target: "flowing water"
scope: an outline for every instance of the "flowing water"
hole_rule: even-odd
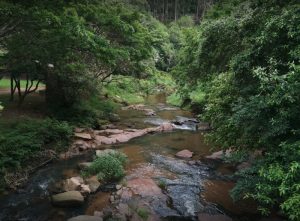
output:
[[[133,140],[127,143],[110,146],[108,148],[118,149],[128,156],[129,162],[126,168],[126,176],[122,182],[129,182],[133,179],[155,180],[164,191],[156,196],[131,197],[136,201],[143,200],[161,220],[196,220],[197,213],[218,214],[226,214],[234,220],[251,221],[259,220],[254,202],[245,202],[233,203],[228,192],[233,188],[234,184],[229,177],[234,170],[228,165],[212,162],[205,160],[205,156],[211,154],[211,147],[204,143],[204,132],[196,131],[194,125],[183,125],[173,132],[157,134],[150,134]],[[94,153],[89,152],[83,155],[64,161],[59,161],[48,165],[34,174],[24,188],[13,193],[9,193],[0,197],[0,220],[6,221],[13,220],[31,221],[58,220],[66,220],[71,217],[83,214],[93,215],[95,211],[101,211],[105,208],[112,206],[110,202],[111,192],[115,191],[115,185],[104,185],[99,192],[90,195],[83,206],[75,208],[59,208],[51,206],[49,190],[54,184],[64,179],[78,175],[77,163],[91,160]],[[192,118],[194,116],[189,112],[165,105],[165,95],[150,96],[147,100],[146,105],[155,110],[158,115],[149,117],[140,111],[127,110],[119,111],[121,120],[117,125],[121,128],[131,127],[136,128],[143,128],[156,125],[182,117]],[[174,156],[179,150],[187,149],[195,153],[190,161],[177,160]]]

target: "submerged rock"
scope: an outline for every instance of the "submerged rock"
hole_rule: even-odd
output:
[[[83,215],[79,216],[68,219],[68,221],[102,221],[104,220],[100,217],[94,216]]]
[[[53,205],[58,206],[67,207],[71,206],[75,206],[82,205],[84,202],[84,198],[80,192],[78,191],[69,191],[67,192],[66,192],[54,195],[52,197],[51,196]]]
[[[176,153],[176,157],[181,158],[192,158],[193,154],[194,153],[190,151],[185,149],[186,150],[179,151],[181,152]]]

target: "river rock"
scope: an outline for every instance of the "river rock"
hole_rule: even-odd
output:
[[[176,152],[176,157],[181,158],[191,158],[193,156],[193,152],[190,151],[186,149],[181,151],[177,153]]]
[[[214,152],[214,153],[208,156],[206,156],[207,159],[218,160],[222,160],[224,156],[226,157],[230,156],[231,150],[226,150],[225,152],[223,151]]]
[[[100,136],[95,136],[95,140],[97,145],[102,145],[100,144],[109,145],[116,143],[118,141],[115,139],[110,137]]]
[[[70,191],[66,192],[58,194],[52,196],[52,203],[56,206],[68,207],[69,206],[77,206],[83,204],[84,200],[84,198],[80,192],[78,191]]]
[[[158,186],[152,179],[148,178],[138,178],[130,180],[127,182],[127,186],[134,194],[142,196],[142,197],[149,196],[161,195],[162,193],[161,189]]]
[[[104,220],[100,217],[94,216],[83,215],[82,215],[68,219],[68,221],[102,221]]]
[[[202,213],[200,214],[198,214],[198,221],[232,221],[232,219],[225,215],[213,215]]]
[[[80,140],[78,140],[74,142],[73,145],[73,146],[81,151],[88,150],[86,149],[90,148],[90,146],[86,141]]]
[[[167,131],[172,131],[174,128],[172,124],[170,123],[164,123],[159,127],[162,132]]]
[[[79,190],[81,185],[83,184],[83,179],[80,177],[72,177],[72,178],[65,180],[64,185],[63,183],[63,187],[64,191],[72,191]]]
[[[81,139],[86,140],[92,140],[92,138],[90,134],[86,133],[75,133],[74,136]]]
[[[80,192],[83,194],[90,194],[91,192],[89,185],[81,184],[80,188]]]
[[[93,177],[86,179],[87,186],[88,184],[91,192],[96,192],[100,186],[101,184],[98,180],[96,176],[93,176]]]

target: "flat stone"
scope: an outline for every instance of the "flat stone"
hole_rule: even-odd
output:
[[[198,221],[232,221],[232,219],[225,215],[213,215],[202,213],[200,214],[198,214]]]
[[[82,215],[68,219],[68,221],[102,221],[104,220],[100,217],[94,216],[83,215]]]
[[[84,198],[80,192],[78,191],[70,191],[66,192],[58,194],[52,196],[52,203],[56,206],[68,207],[71,206],[76,206],[80,205],[84,203]]]
[[[179,158],[191,158],[193,156],[193,152],[190,151],[185,149],[186,150],[183,150],[177,153],[176,154],[175,156]]]
[[[111,137],[99,136],[95,136],[95,140],[96,140],[98,145],[104,144],[105,145],[109,145],[113,144],[117,142],[117,140]]]
[[[92,138],[90,134],[86,133],[75,133],[74,136],[81,139],[88,140],[92,140]]]
[[[146,178],[137,178],[135,179],[130,180],[127,182],[127,186],[134,194],[139,195],[144,197],[147,196],[154,196],[161,195],[162,193],[161,189],[158,186],[152,179]]]

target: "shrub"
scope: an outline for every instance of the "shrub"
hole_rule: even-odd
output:
[[[107,153],[100,156],[95,159],[91,165],[83,171],[83,176],[88,176],[97,175],[98,179],[105,182],[114,181],[118,180],[124,176],[125,174],[124,170],[124,166],[127,160],[127,157],[123,154],[119,152],[113,152],[111,153]]]
[[[1,127],[0,130],[0,167],[2,171],[12,168],[19,168],[34,155],[41,151],[48,149],[52,149],[58,151],[68,147],[70,139],[72,135],[72,127],[65,122],[60,122],[56,120],[51,119],[39,120],[27,118],[12,122],[0,122]]]

